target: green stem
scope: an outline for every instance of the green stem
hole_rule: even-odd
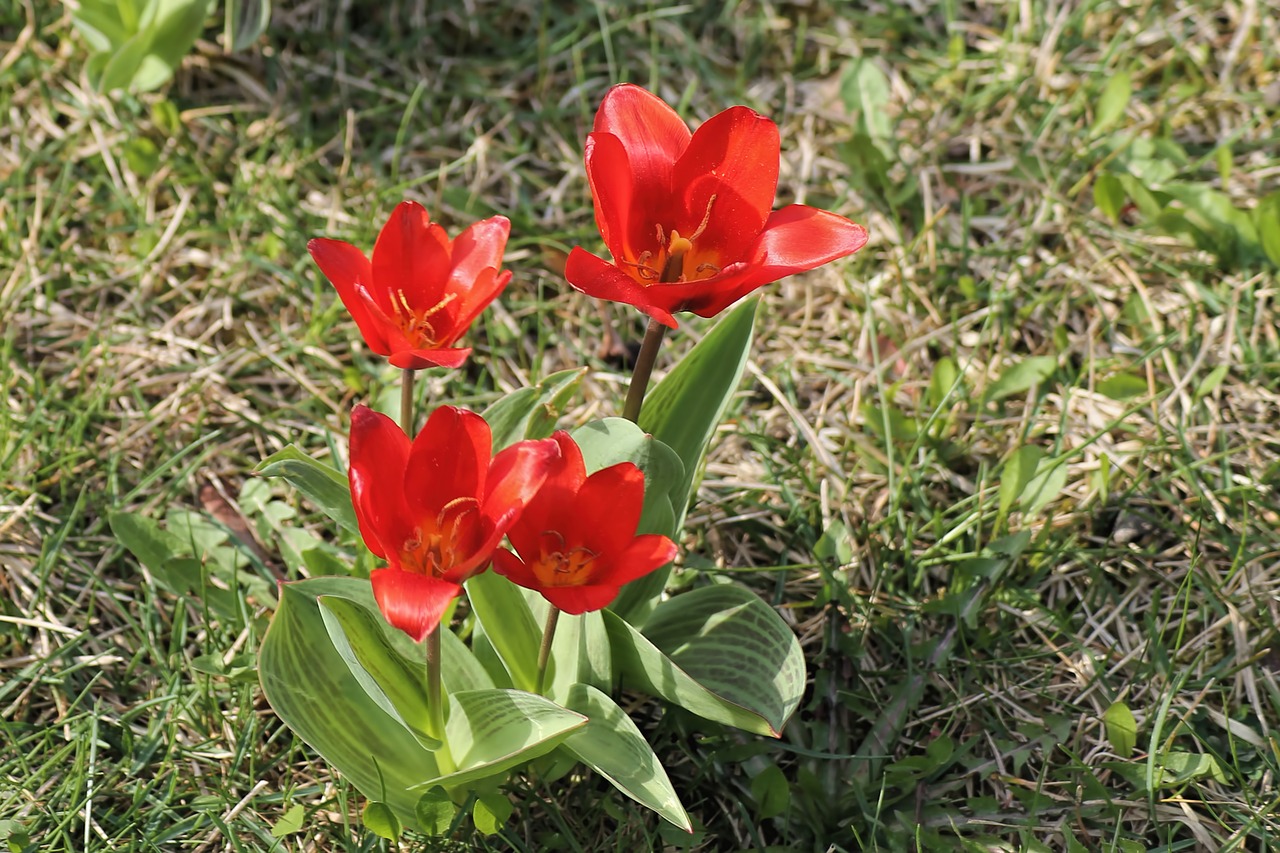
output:
[[[403,430],[411,439],[415,438],[413,405],[414,369],[404,369],[402,373],[400,423]]]
[[[629,386],[622,417],[637,423],[641,408],[660,346],[666,331],[667,327],[655,320],[650,319]]]
[[[427,672],[428,734],[441,741],[441,748],[435,753],[441,774],[453,772],[454,768],[446,736],[443,708],[441,668],[441,626],[437,626],[425,638]]]
[[[553,640],[560,613],[560,609],[553,605],[549,605],[549,609],[546,620],[541,645],[539,651],[537,676],[536,680],[535,691],[539,695],[543,694],[546,672]]]

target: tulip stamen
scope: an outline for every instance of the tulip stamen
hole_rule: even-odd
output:
[[[700,237],[708,226],[710,219],[712,206],[717,198],[717,194],[713,194],[709,197],[703,218],[693,234],[687,239],[692,242]]]
[[[629,266],[635,267],[640,276],[647,281],[653,281],[658,279],[660,275],[659,271],[650,265],[649,262],[653,257],[653,253],[647,250],[642,252],[637,261],[633,262],[624,260],[623,263]]]

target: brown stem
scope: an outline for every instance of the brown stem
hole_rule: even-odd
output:
[[[633,422],[638,422],[639,415],[659,349],[666,331],[667,327],[652,318],[649,322],[630,382],[622,416]]]
[[[561,611],[555,605],[550,605],[546,620],[541,645],[539,651],[537,677],[535,687],[535,692],[540,695],[543,693],[546,672],[553,640],[559,616]]]
[[[415,370],[411,369],[403,369],[402,374],[400,422],[403,430],[411,439],[415,437],[413,410],[413,391]]]

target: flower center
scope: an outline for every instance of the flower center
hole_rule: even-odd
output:
[[[448,305],[456,299],[457,293],[448,293],[438,302],[425,310],[417,310],[411,306],[403,290],[397,290],[393,302],[396,323],[408,339],[419,348],[429,349],[448,343],[437,332],[432,318],[446,309]]]
[[[468,555],[470,532],[479,518],[479,501],[473,497],[458,497],[446,504],[435,519],[433,524],[421,524],[414,528],[413,537],[404,543],[400,551],[401,565],[402,570],[436,577],[441,577]]]
[[[567,548],[563,537],[558,532],[548,531],[543,533],[539,556],[531,566],[531,570],[540,583],[545,587],[568,587],[585,585],[593,575],[592,566],[598,554],[583,546]]]
[[[626,265],[634,268],[634,275],[641,284],[664,283],[681,283],[705,279],[720,273],[718,252],[698,249],[695,244],[705,231],[711,217],[711,210],[716,198],[714,194],[709,197],[703,219],[691,235],[683,236],[674,228],[667,234],[660,223],[656,225],[657,251],[646,250],[634,261],[625,261]]]

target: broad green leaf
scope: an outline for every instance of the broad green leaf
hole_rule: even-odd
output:
[[[612,689],[612,666],[608,635],[600,611],[594,611],[579,615],[561,614],[553,642],[551,658],[554,663],[548,684],[547,695],[554,700],[564,702],[575,685],[586,684],[605,690]],[[545,606],[534,613],[538,617],[545,618]]]
[[[300,804],[293,804],[276,822],[271,829],[270,835],[274,838],[281,838],[287,835],[295,833],[302,829],[305,816],[305,808]]]
[[[858,124],[875,143],[880,151],[891,158],[894,153],[890,143],[893,135],[889,109],[891,90],[889,78],[872,59],[864,57],[854,60],[845,66],[840,78],[840,94],[847,108],[858,113]]]
[[[378,837],[397,842],[401,833],[400,823],[394,811],[385,803],[369,800],[362,812],[362,824]]]
[[[1130,758],[1136,745],[1137,731],[1137,725],[1136,720],[1132,712],[1124,703],[1116,702],[1107,708],[1103,716],[1103,720],[1108,740],[1116,754],[1123,758]]]
[[[160,528],[157,522],[141,514],[128,512],[110,512],[108,516],[109,525],[116,538],[155,578],[172,592],[181,593],[185,591],[182,584],[171,577],[168,565],[172,559],[186,552],[182,540],[173,534]]]
[[[1029,516],[1036,516],[1050,503],[1060,496],[1066,484],[1068,471],[1065,462],[1056,457],[1046,457],[1039,462],[1035,475],[1026,485],[1019,497],[1019,504],[1023,512]]]
[[[460,790],[477,781],[502,773],[551,751],[574,731],[586,725],[587,719],[581,714],[568,710],[541,696],[518,690],[493,689],[458,692],[450,696],[450,712],[446,727],[446,738],[457,770],[419,784],[415,788],[422,791],[439,784],[448,790]]]
[[[577,389],[586,373],[587,368],[577,368],[558,372],[547,377],[534,386],[519,389],[498,400],[486,409],[483,414],[492,431],[494,453],[519,440],[547,438],[551,435],[558,419]]]
[[[1057,358],[1050,356],[1031,356],[1023,359],[1009,366],[988,388],[984,396],[984,403],[995,402],[1011,396],[1025,393],[1035,386],[1041,384],[1055,372],[1057,365]]]
[[[261,462],[254,471],[261,476],[283,478],[314,503],[318,508],[344,528],[359,535],[359,527],[351,500],[350,489],[347,476],[328,465],[312,458],[293,445],[289,445]]]
[[[1207,754],[1172,751],[1163,756],[1162,773],[1159,781],[1161,785],[1175,787],[1193,780],[1207,777],[1223,785],[1228,781],[1221,765],[1214,756]]]
[[[1150,389],[1146,378],[1127,372],[1120,372],[1108,377],[1097,384],[1096,388],[1098,392],[1114,400],[1125,401],[1146,395]]]
[[[1007,515],[1034,475],[1043,454],[1039,446],[1027,445],[1017,449],[1005,464],[1001,477],[999,496],[998,515],[1002,518]]]
[[[109,53],[129,39],[136,31],[136,22],[125,22],[125,4],[110,0],[80,0],[71,20],[95,53]]]
[[[676,452],[684,467],[680,488],[672,490],[670,497],[674,512],[673,537],[678,540],[690,500],[702,471],[704,457],[712,435],[725,414],[745,368],[751,345],[758,299],[752,298],[734,308],[706,335],[646,397],[639,419],[639,426]],[[671,569],[667,567],[651,573],[626,586],[611,608],[633,624],[643,624],[665,586]]]
[[[424,833],[433,836],[442,836],[448,831],[458,810],[447,791],[442,787],[437,785],[423,794],[416,805],[415,812]]]
[[[465,585],[471,606],[483,627],[487,638],[497,652],[511,677],[513,685],[519,689],[533,691],[537,677],[537,658],[542,632],[519,588],[507,579],[490,570],[473,576]]]
[[[715,585],[676,596],[657,607],[643,635],[615,614],[605,610],[604,617],[614,655],[615,671],[624,684],[637,686],[710,720],[776,737],[798,704],[806,682],[804,660],[797,640],[781,618],[753,593],[735,585]]]
[[[790,804],[791,794],[789,784],[784,773],[776,764],[770,763],[751,778],[750,789],[757,806],[756,817],[761,820],[765,820],[776,817],[786,811]]]
[[[956,392],[954,389],[961,391],[960,384],[961,380],[959,368],[954,359],[948,356],[943,356],[935,362],[926,397],[930,406],[936,410],[944,404],[948,397]],[[953,395],[952,401],[956,400]]]
[[[270,21],[271,11],[270,0],[226,0],[225,13],[224,50],[229,53],[235,53],[250,47],[266,29]]]
[[[369,583],[353,578],[326,577],[281,584],[280,602],[259,650],[259,674],[265,695],[273,710],[300,738],[318,752],[366,797],[387,803],[404,826],[418,828],[415,807],[420,795],[409,788],[439,773],[434,755],[419,744],[412,734],[368,696],[331,643],[317,599],[321,594],[356,598]]]
[[[1127,198],[1123,184],[1117,175],[1107,172],[1101,172],[1095,180],[1093,193],[1095,204],[1102,213],[1113,223],[1117,223]]]
[[[1131,76],[1127,70],[1111,75],[1098,99],[1092,133],[1096,135],[1108,129],[1123,117],[1132,93],[1132,85]]]
[[[1261,249],[1268,260],[1275,266],[1280,267],[1280,191],[1269,195],[1260,202],[1254,211],[1255,228],[1257,232]]]
[[[609,780],[622,793],[654,811],[673,824],[687,831],[693,828],[661,763],[630,717],[608,696],[589,685],[577,684],[569,691],[567,707],[588,717],[587,725],[564,740],[562,748]]]
[[[424,658],[407,658],[393,647],[388,632],[382,629],[387,623],[380,616],[372,614],[359,604],[346,598],[333,595],[318,596],[322,616],[331,642],[367,695],[374,700],[385,713],[405,725],[426,749],[438,749],[440,741],[429,733],[429,712],[426,691],[426,668]]]
[[[482,834],[492,835],[500,831],[512,814],[514,808],[507,796],[498,791],[489,793],[479,793],[473,805],[472,816],[476,827]]]

